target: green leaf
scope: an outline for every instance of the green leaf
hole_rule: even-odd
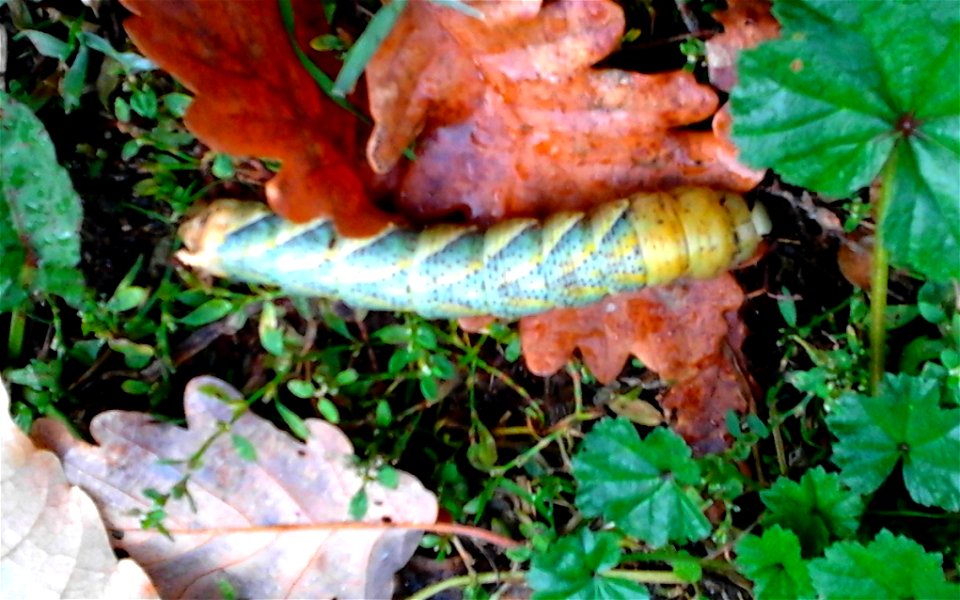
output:
[[[820,554],[830,541],[854,536],[864,507],[860,495],[845,489],[842,485],[839,476],[833,473],[826,473],[821,466],[806,472],[798,483],[781,476],[770,489],[761,492],[761,498],[768,509],[764,516],[764,525],[779,525],[798,535],[804,556],[808,557]]]
[[[195,327],[204,325],[218,320],[226,316],[232,312],[234,308],[232,303],[226,299],[218,298],[214,298],[206,302],[179,320],[184,324]]]
[[[64,61],[69,57],[73,49],[69,44],[47,33],[36,30],[25,30],[14,36],[15,40],[24,37],[28,38],[40,54],[47,57],[54,58]]]
[[[399,474],[396,469],[388,465],[384,465],[377,471],[377,480],[384,486],[389,489],[396,489],[399,484]]]
[[[392,410],[389,403],[383,399],[379,399],[377,403],[375,411],[375,422],[378,427],[388,427],[393,420]]]
[[[737,555],[736,562],[742,573],[756,583],[754,591],[758,600],[768,598],[782,600],[801,598],[809,598],[814,595],[807,567],[801,558],[800,542],[794,533],[776,525],[764,531],[762,536],[748,535],[742,538],[736,547]]]
[[[43,125],[29,109],[0,90],[0,218],[0,313],[21,306],[31,292],[38,291],[59,295],[74,307],[80,307],[86,296],[86,289],[82,275],[77,269],[80,258],[79,230],[82,219],[81,202],[73,187],[66,170],[59,166],[53,144]]]
[[[412,332],[409,326],[393,324],[384,327],[374,333],[373,337],[379,339],[385,343],[395,345],[407,344],[411,339]]]
[[[137,286],[127,285],[120,285],[105,306],[105,309],[116,312],[123,312],[141,306],[146,300],[149,294],[145,288]]]
[[[939,407],[941,387],[937,380],[918,376],[886,374],[879,397],[847,393],[838,400],[834,412],[827,417],[828,426],[838,440],[834,447],[833,462],[841,468],[841,477],[852,489],[865,493],[876,490],[902,459],[903,465],[903,478],[911,497],[920,504],[941,507],[951,511],[960,511],[960,468],[956,459],[960,454],[960,409],[943,410]]]
[[[303,440],[308,440],[310,435],[309,429],[305,422],[296,414],[284,405],[279,402],[274,402],[278,412],[293,434]]]
[[[397,20],[407,4],[407,0],[394,0],[390,3],[383,5],[373,17],[363,32],[344,57],[344,63],[330,92],[332,96],[341,98],[352,92],[358,80],[366,66],[374,54],[392,30]]]
[[[494,468],[497,462],[498,456],[496,444],[496,440],[488,428],[479,421],[475,419],[473,425],[473,434],[471,437],[471,442],[467,450],[467,456],[468,460],[474,468],[483,471],[488,471]]]
[[[369,501],[365,488],[361,487],[351,498],[348,507],[348,512],[351,518],[355,520],[361,520],[367,513]]]
[[[546,551],[536,551],[533,556],[530,570],[527,575],[527,583],[533,591],[533,600],[561,598],[593,600],[603,598],[620,598],[637,600],[650,598],[646,588],[636,583],[604,576],[605,572],[617,566],[623,553],[618,544],[619,536],[612,532],[595,532],[583,527],[578,532],[564,536],[549,546]]]
[[[153,70],[157,68],[152,61],[134,52],[119,52],[112,47],[108,41],[100,36],[88,31],[84,31],[77,36],[81,43],[110,57],[117,61],[128,74],[133,75],[140,72]]]
[[[302,380],[291,380],[286,383],[288,389],[291,393],[299,398],[303,398],[304,399],[312,397],[316,390],[310,382]]]
[[[329,422],[335,425],[340,422],[339,412],[335,404],[329,398],[321,398],[317,404],[317,408],[321,415]]]
[[[955,598],[960,597],[960,586],[947,582],[941,567],[942,559],[940,554],[926,552],[921,545],[905,537],[896,536],[884,529],[874,540],[865,546],[856,542],[838,542],[826,550],[825,557],[809,562],[810,574],[817,592],[824,598],[865,599],[876,599]]]
[[[61,81],[61,92],[64,102],[64,108],[65,112],[69,113],[80,105],[80,98],[84,90],[89,59],[89,49],[85,46],[80,46],[75,58]]]
[[[710,526],[700,507],[704,502],[694,489],[700,482],[700,467],[691,457],[691,450],[679,436],[664,428],[656,429],[642,441],[633,425],[627,420],[618,418],[600,422],[585,438],[582,448],[573,461],[573,474],[578,483],[576,504],[587,517],[602,516],[628,533],[658,548],[670,541],[695,541],[703,538],[710,532]]]
[[[865,2],[846,0],[781,0],[774,4],[774,12],[783,28],[781,38],[742,53],[739,64],[740,85],[733,90],[734,138],[746,163],[774,168],[789,182],[840,198],[870,184],[889,160],[893,160],[891,200],[881,227],[894,261],[940,279],[960,276],[960,261],[943,259],[960,255],[960,156],[960,78],[941,74],[960,72],[960,13],[923,0],[889,0]],[[902,23],[911,23],[905,32]]]
[[[255,462],[257,459],[257,454],[256,449],[252,442],[247,438],[235,433],[231,433],[231,441],[235,451],[242,460],[249,462]]]
[[[158,100],[154,91],[148,87],[142,90],[135,90],[132,94],[130,100],[130,106],[132,110],[141,116],[148,119],[155,119],[157,115],[158,105]]]
[[[118,338],[109,340],[108,344],[111,349],[123,355],[126,366],[132,369],[141,369],[147,365],[154,356],[154,350],[151,346],[144,344],[136,343],[127,339]]]
[[[114,103],[114,114],[120,122],[126,123],[130,121],[131,117],[130,107],[127,101],[120,97],[116,97]]]
[[[161,101],[165,109],[173,116],[177,118],[182,118],[185,114],[192,101],[192,97],[182,93],[172,92],[161,97]]]
[[[262,346],[271,354],[275,356],[282,356],[284,352],[284,341],[283,330],[279,325],[277,308],[272,302],[266,302],[263,304],[258,327],[258,333]]]

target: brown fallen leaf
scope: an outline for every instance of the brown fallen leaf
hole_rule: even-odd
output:
[[[406,164],[398,200],[405,213],[431,219],[459,210],[473,222],[488,223],[512,216],[540,215],[561,210],[578,210],[637,191],[696,185],[741,191],[753,188],[763,175],[738,164],[729,144],[713,132],[682,131],[681,127],[710,118],[719,104],[715,92],[682,71],[650,75],[591,67],[616,49],[624,27],[623,10],[612,1],[502,2],[476,3],[486,19],[475,19],[434,2],[412,0],[367,68],[371,112],[376,124],[368,146],[368,158],[375,171],[386,172],[399,162],[404,148],[417,139],[417,161]]]
[[[724,418],[728,410],[744,411],[749,398],[749,377],[737,366],[742,360],[740,348],[744,334],[742,322],[734,316],[744,300],[743,292],[731,275],[725,274],[717,278],[645,290],[617,296],[583,309],[560,309],[522,320],[520,326],[521,341],[528,368],[538,375],[549,375],[563,366],[576,349],[598,380],[605,383],[614,380],[629,356],[634,355],[673,386],[661,401],[676,431],[701,452],[722,447],[725,433]]]
[[[150,509],[151,501],[143,494],[146,489],[169,491],[182,475],[183,464],[161,463],[162,459],[186,459],[229,420],[242,396],[226,383],[211,377],[199,377],[188,384],[184,400],[188,429],[156,422],[148,414],[114,411],[96,416],[90,430],[100,446],[92,446],[74,439],[57,421],[39,420],[33,435],[60,455],[69,479],[92,494],[108,524],[117,533],[113,543],[146,568],[164,597],[220,597],[219,582],[227,582],[241,598],[390,598],[393,573],[408,561],[422,536],[420,531],[387,528],[383,523],[400,522],[434,523],[437,513],[436,499],[412,475],[401,473],[395,490],[365,480],[355,466],[351,444],[339,429],[321,421],[307,420],[311,436],[304,445],[261,418],[247,412],[237,419],[230,432],[248,440],[257,451],[253,462],[242,460],[226,435],[214,441],[186,486],[196,510],[184,498],[167,503],[165,524],[174,539],[140,528],[136,512]],[[350,500],[363,485],[369,504],[361,527],[348,516]]]
[[[121,0],[135,14],[125,22],[126,29],[140,50],[196,94],[184,122],[201,141],[216,150],[233,154],[273,158],[284,162],[279,174],[266,185],[267,197],[274,211],[298,222],[319,216],[332,216],[341,230],[348,235],[372,235],[390,220],[369,200],[376,180],[362,159],[361,143],[368,130],[359,120],[324,95],[296,57],[281,20],[276,1],[238,2],[231,0]],[[301,45],[327,73],[335,73],[340,64],[332,55],[309,51],[309,39],[327,31],[321,2],[294,0],[297,37]]]
[[[3,598],[159,598],[149,579],[137,564],[128,559],[118,561],[110,545],[104,525],[91,498],[68,482],[57,458],[49,452],[37,449],[11,420],[6,389],[0,380],[0,454],[2,458],[2,515],[0,519],[0,537],[2,544],[0,555],[0,588]]]
[[[712,15],[724,26],[724,32],[706,41],[706,56],[709,78],[712,84],[721,90],[730,91],[737,82],[736,61],[741,50],[756,47],[761,41],[778,37],[780,29],[771,12],[771,2],[767,0],[728,0],[726,9],[717,12]]]
[[[840,237],[840,244],[838,248],[837,261],[839,268],[845,279],[852,284],[867,291],[871,288],[871,281],[873,269],[873,261],[875,238],[871,235],[864,231],[857,231]]]

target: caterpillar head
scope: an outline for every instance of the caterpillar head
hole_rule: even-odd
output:
[[[270,210],[264,205],[252,202],[245,202],[232,199],[218,199],[198,213],[191,217],[180,226],[178,231],[186,249],[176,253],[176,258],[187,266],[197,268],[218,276],[225,276],[225,272],[219,266],[219,249],[228,235],[243,226],[270,214]]]

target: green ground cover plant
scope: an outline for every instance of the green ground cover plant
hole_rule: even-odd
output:
[[[500,323],[481,335],[413,315],[352,314],[330,301],[280,296],[275,290],[207,282],[168,261],[176,245],[175,226],[198,198],[254,189],[277,165],[219,154],[201,147],[181,122],[191,98],[176,83],[118,40],[96,33],[99,22],[90,12],[34,23],[30,3],[9,3],[16,51],[60,79],[54,94],[31,72],[10,70],[7,92],[0,91],[0,331],[4,332],[2,376],[13,387],[13,416],[24,430],[39,416],[54,416],[82,434],[90,416],[107,408],[147,409],[163,421],[183,418],[167,403],[172,391],[197,372],[247,373],[243,411],[256,410],[305,439],[307,415],[336,424],[352,439],[369,480],[395,485],[398,467],[419,476],[454,522],[473,524],[521,541],[494,558],[450,535],[424,535],[420,552],[438,561],[467,555],[478,561],[465,573],[421,582],[409,591],[415,600],[458,589],[468,598],[498,597],[516,583],[530,587],[534,598],[722,597],[731,590],[761,598],[955,598],[960,596],[960,299],[960,76],[960,23],[960,16],[929,1],[776,0],[773,11],[783,28],[781,37],[740,55],[739,85],[731,92],[735,140],[748,164],[773,169],[790,190],[805,190],[845,221],[877,224],[870,292],[846,288],[829,306],[806,300],[799,280],[775,272],[776,303],[767,303],[767,334],[780,355],[761,405],[725,420],[733,441],[724,452],[697,457],[681,437],[662,424],[654,391],[621,383],[600,387],[579,362],[546,384],[520,368],[517,328]],[[101,273],[80,249],[98,250],[83,227],[112,218],[138,231],[117,278]],[[378,30],[344,49],[349,69],[330,91],[341,95],[352,87],[403,4],[396,1],[370,21]],[[149,490],[155,506],[143,516],[143,526],[164,532],[165,504],[189,499],[189,472],[173,490]],[[54,124],[72,123],[78,114],[89,115],[114,138],[66,137]],[[110,175],[120,180],[124,198],[108,207],[88,189]],[[239,456],[254,460],[258,448],[226,429]],[[355,517],[369,509],[362,488],[350,505]],[[229,347],[217,341],[227,334],[241,341]],[[202,462],[204,445],[190,461]]]

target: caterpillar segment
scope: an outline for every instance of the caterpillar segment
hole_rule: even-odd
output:
[[[740,195],[698,188],[686,188],[667,193],[644,193],[606,204],[589,213],[558,212],[542,222],[530,219],[507,220],[485,231],[469,226],[443,225],[419,231],[390,226],[370,238],[345,238],[338,235],[330,219],[319,219],[303,224],[288,223],[259,204],[220,199],[180,228],[187,249],[177,256],[183,263],[222,277],[279,287],[292,294],[337,298],[357,308],[418,312],[431,319],[483,315],[517,318],[559,307],[574,307],[592,303],[609,294],[669,283],[681,278],[710,278],[752,256],[771,225],[762,205],[750,209]]]

